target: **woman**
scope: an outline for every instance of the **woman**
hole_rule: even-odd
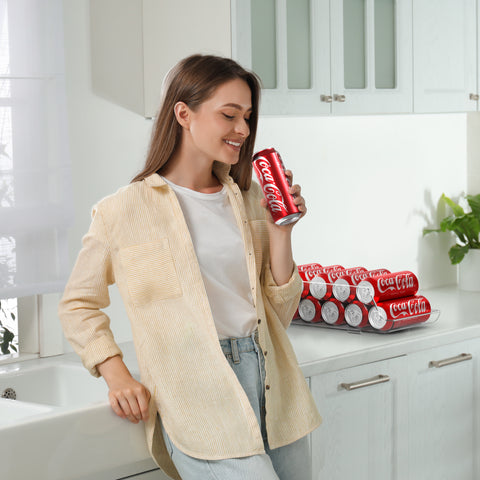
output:
[[[258,118],[259,81],[231,59],[196,54],[181,61],[168,76],[146,163],[131,184],[99,202],[93,210],[93,219],[60,305],[60,316],[66,336],[92,375],[103,376],[109,387],[109,401],[116,414],[135,423],[145,421],[148,446],[155,461],[173,479],[279,479],[300,480],[309,463],[306,437],[321,421],[285,331],[298,304],[302,284],[292,258],[291,239],[292,225],[279,227],[272,222],[259,185],[251,184],[252,168],[251,162]],[[116,282],[130,318],[142,383],[133,379],[122,359],[122,353],[114,341],[108,318],[101,310],[109,304],[108,286]],[[303,215],[307,209],[298,184],[290,188]]]

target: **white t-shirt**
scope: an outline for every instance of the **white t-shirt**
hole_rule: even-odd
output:
[[[239,338],[247,336],[254,332],[257,324],[257,318],[250,287],[243,241],[232,210],[225,187],[221,191],[209,194],[199,192],[177,185],[162,177],[175,192],[184,215],[195,249],[218,335],[220,339],[234,337]]]

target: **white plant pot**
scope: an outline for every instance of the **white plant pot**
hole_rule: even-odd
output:
[[[458,282],[460,290],[471,291],[480,291],[480,249],[468,250],[468,252],[460,263],[458,271]]]

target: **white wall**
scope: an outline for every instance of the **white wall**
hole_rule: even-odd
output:
[[[317,261],[323,264],[341,263],[346,266],[385,267],[393,270],[410,269],[419,274],[422,288],[455,282],[455,270],[450,267],[446,253],[449,241],[435,237],[421,239],[422,228],[434,221],[436,204],[442,192],[455,196],[466,189],[466,115],[426,115],[295,118],[260,118],[257,147],[274,146],[280,151],[288,167],[294,171],[296,181],[302,184],[309,210],[308,215],[295,227],[294,252],[298,263]],[[70,234],[70,249],[72,266],[81,244],[81,238],[88,228],[91,207],[97,200],[129,182],[144,160],[152,123],[131,112],[94,95],[91,84],[88,0],[64,0],[66,47],[66,68],[70,143],[74,182],[75,222]],[[113,287],[111,307],[107,310],[118,342],[131,339],[130,329],[120,298]]]
[[[151,129],[151,122],[136,114],[94,95],[92,88],[90,61],[89,0],[64,0],[67,100],[70,143],[74,188],[75,220],[70,235],[70,251],[72,267],[81,246],[81,238],[89,228],[91,207],[101,198],[112,193],[122,186],[128,183],[143,164]],[[111,306],[107,309],[117,341],[121,342],[131,339],[130,327],[117,290],[114,286],[111,290]]]
[[[443,191],[450,196],[456,196],[466,189],[466,114],[451,114],[446,115],[407,115],[291,118],[263,118],[260,124],[257,143],[259,148],[274,146],[280,152],[287,167],[293,169],[295,182],[301,183],[309,214],[295,227],[294,250],[297,263],[341,264],[347,266],[383,267],[395,271],[407,269],[418,273],[423,288],[456,282],[456,269],[450,266],[446,252],[451,238],[435,235],[422,238],[422,228],[437,224],[437,202]]]

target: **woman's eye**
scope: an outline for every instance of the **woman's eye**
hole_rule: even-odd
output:
[[[224,113],[224,115],[223,113],[224,117],[230,120],[233,120],[234,118],[234,116],[228,115]]]

